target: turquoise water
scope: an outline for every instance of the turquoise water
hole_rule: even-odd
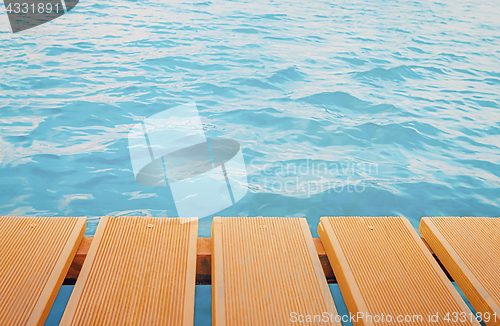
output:
[[[248,170],[249,192],[242,200],[217,215],[306,217],[315,237],[320,215],[399,215],[407,217],[416,228],[422,215],[499,216],[500,198],[500,2],[494,1],[403,2],[380,1],[300,2],[244,2],[108,1],[83,1],[67,15],[26,32],[12,34],[5,14],[0,14],[0,211],[1,215],[86,215],[89,219],[87,235],[93,235],[100,215],[134,215],[177,216],[169,188],[147,188],[134,181],[126,140],[131,127],[145,118],[179,104],[196,101],[207,137],[235,139],[241,144]],[[211,216],[200,221],[200,236],[210,236]],[[209,308],[197,306],[197,326],[208,323],[203,314]]]

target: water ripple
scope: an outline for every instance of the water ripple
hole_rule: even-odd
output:
[[[498,91],[500,80],[500,35],[499,4],[464,0],[446,3],[390,2],[382,10],[378,1],[304,2],[183,2],[111,0],[107,2],[83,1],[67,15],[25,33],[11,34],[4,16],[0,22],[0,46],[2,53],[0,96],[0,215],[89,215],[87,235],[93,234],[99,215],[142,215],[177,216],[169,188],[146,189],[134,181],[126,140],[130,127],[149,116],[188,101],[196,100],[207,137],[233,138],[241,144],[249,172],[250,194],[219,215],[258,215],[305,216],[313,227],[323,215],[404,215],[416,226],[422,215],[473,215],[498,216],[500,201],[500,118]],[[210,223],[200,224],[201,236],[210,236]],[[313,169],[326,166],[325,173]]]

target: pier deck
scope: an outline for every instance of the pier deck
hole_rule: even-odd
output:
[[[454,278],[477,312],[490,314],[488,325],[500,325],[499,299],[500,295],[500,218],[423,218],[419,229],[425,240],[420,238],[408,220],[400,217],[322,217],[318,231],[320,238],[313,239],[304,218],[214,217],[211,238],[197,238],[198,222],[194,219],[137,217],[102,217],[94,237],[84,237],[86,218],[0,217],[0,325],[43,325],[49,311],[62,283],[76,284],[61,321],[61,325],[119,325],[124,323],[132,325],[192,325],[194,313],[194,290],[196,284],[212,284],[213,325],[284,325],[299,317],[337,314],[327,283],[338,283],[350,313],[409,315],[421,315],[426,318],[439,312],[439,322],[417,321],[403,324],[419,325],[479,325],[469,316],[465,322],[444,321],[446,313],[471,313],[450,282]],[[353,325],[383,325],[387,323],[362,319]],[[317,325],[340,325],[337,321],[328,320]]]

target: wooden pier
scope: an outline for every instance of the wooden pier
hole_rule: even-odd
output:
[[[323,217],[318,227],[319,238],[312,238],[307,222],[304,218],[258,217],[226,217],[214,218],[211,238],[197,238],[198,224],[196,219],[136,217],[102,217],[94,237],[83,237],[86,217],[0,217],[0,325],[43,325],[61,285],[76,284],[60,325],[193,325],[195,284],[212,284],[212,325],[341,325],[335,305],[327,283],[338,283],[349,312],[357,317],[353,325],[480,325],[450,282],[453,278],[488,326],[500,324],[500,218],[423,218],[420,225],[421,238],[405,217]],[[376,320],[381,316],[422,316],[423,320]],[[467,317],[454,321],[444,319],[448,315],[452,320],[454,315]],[[438,321],[428,321],[434,315],[439,315]]]

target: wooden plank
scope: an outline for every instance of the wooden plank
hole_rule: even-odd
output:
[[[71,263],[85,231],[86,217],[0,217],[0,246],[1,250],[0,261],[0,325],[43,325]]]
[[[340,325],[335,319],[337,312],[318,257],[317,250],[305,218],[236,217],[217,217],[213,219],[212,237],[212,323],[216,326],[249,325],[287,325],[302,320],[309,325]]]
[[[211,285],[211,238],[198,238],[197,243],[196,283],[198,285]],[[86,256],[89,248],[92,241],[92,237],[84,237],[81,242],[73,261],[64,281],[63,285],[74,285],[77,279]],[[314,245],[315,245],[322,268],[328,283],[337,283],[336,279],[326,253],[324,248],[319,238],[313,238]],[[450,280],[453,281],[451,275],[449,274],[422,237],[422,240],[428,249]]]
[[[194,307],[196,256],[196,241],[198,225],[197,219],[137,217],[102,217],[90,246],[81,271],[61,321],[60,325],[114,325],[119,324],[142,325],[193,325]]]
[[[490,318],[485,318],[484,322],[488,325],[500,325],[500,219],[496,218],[474,217],[424,217],[421,221],[419,230],[454,279],[476,311]]]
[[[356,317],[353,321],[355,325],[400,324],[409,325],[479,325],[478,321],[452,322],[443,319],[448,312],[453,319],[453,313],[468,315],[470,311],[467,306],[425,246],[408,220],[401,217],[321,217],[318,233],[326,251],[348,309]],[[435,323],[431,318],[437,314],[438,318]],[[389,315],[393,323],[388,322]],[[385,323],[381,320],[385,316]]]

